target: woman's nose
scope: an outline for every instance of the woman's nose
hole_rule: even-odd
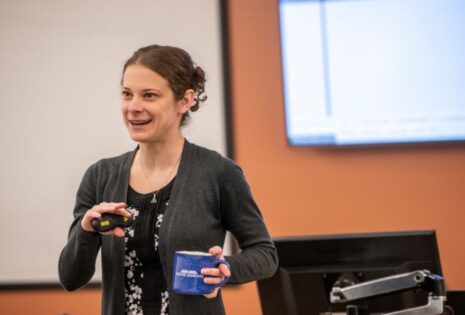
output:
[[[128,110],[132,112],[139,112],[143,109],[140,101],[141,100],[136,97],[133,97],[129,102],[128,106]]]

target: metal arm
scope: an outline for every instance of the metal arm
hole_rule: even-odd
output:
[[[426,305],[384,314],[387,315],[439,315],[443,313],[445,297],[444,282],[442,277],[425,270],[416,271],[382,278],[353,285],[345,287],[333,287],[330,296],[331,303],[343,303],[354,300],[405,290],[421,288],[430,291],[430,296]]]

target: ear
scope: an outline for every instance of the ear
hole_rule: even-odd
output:
[[[195,92],[193,89],[190,89],[186,90],[184,95],[182,99],[178,101],[177,105],[178,107],[178,112],[179,114],[183,114],[187,112],[192,105],[194,101],[195,96]]]

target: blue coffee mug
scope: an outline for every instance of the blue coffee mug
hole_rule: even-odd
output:
[[[175,252],[173,268],[172,283],[173,290],[178,293],[187,294],[202,295],[211,293],[215,288],[223,285],[227,282],[228,278],[218,284],[208,284],[204,283],[204,277],[201,273],[202,268],[215,268],[224,263],[230,270],[230,266],[228,262],[222,259],[218,259],[208,253],[203,252],[181,251]]]

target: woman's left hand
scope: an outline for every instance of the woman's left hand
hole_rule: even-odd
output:
[[[229,268],[224,264],[220,264],[217,268],[202,268],[201,273],[205,276],[204,281],[207,284],[213,284],[215,285],[221,283],[226,278],[231,276],[231,272]],[[224,259],[223,252],[222,248],[218,246],[213,247],[208,250],[210,254],[218,259]],[[212,293],[203,295],[207,298],[215,298],[217,295],[220,287],[216,287]]]

